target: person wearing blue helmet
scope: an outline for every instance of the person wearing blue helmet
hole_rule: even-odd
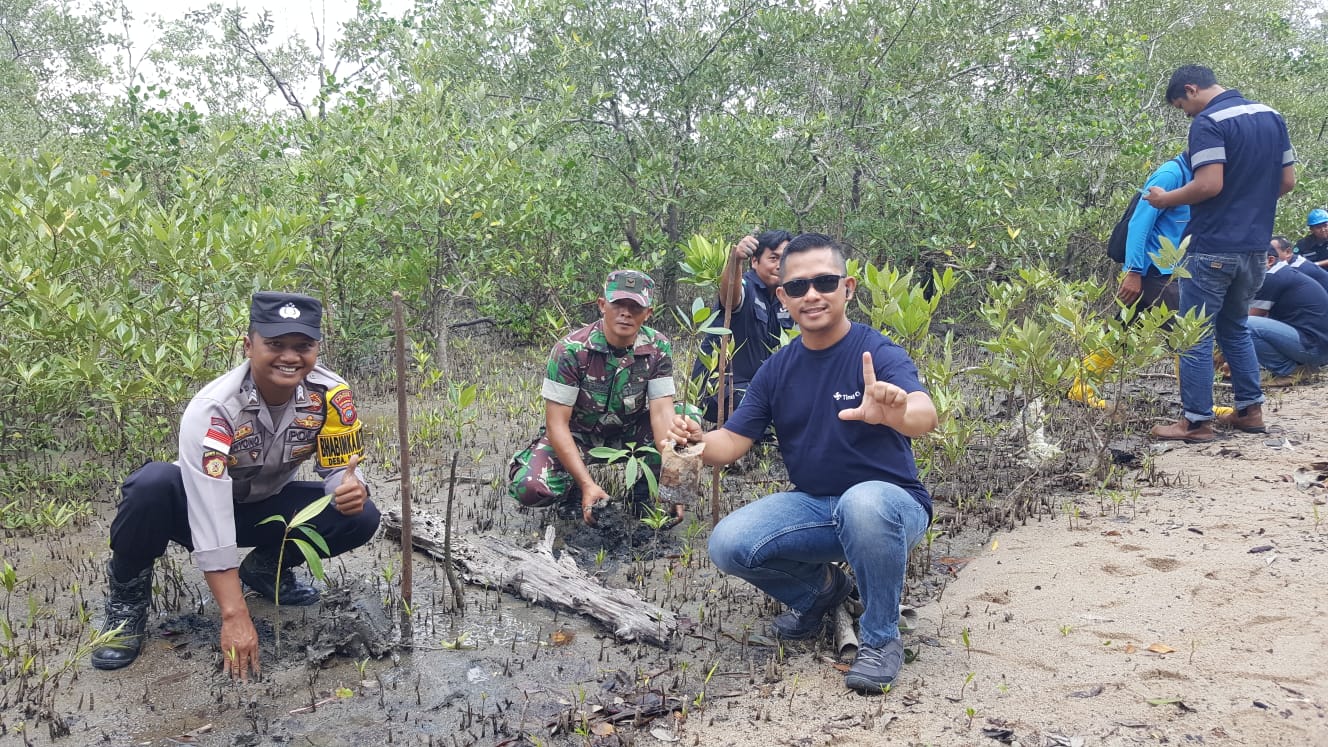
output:
[[[1307,223],[1310,233],[1298,241],[1295,247],[1295,252],[1321,267],[1328,267],[1328,211],[1321,209],[1312,209],[1308,215]]]

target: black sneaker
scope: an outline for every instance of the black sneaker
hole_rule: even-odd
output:
[[[853,590],[853,582],[837,565],[830,565],[831,583],[830,588],[822,593],[808,610],[801,612],[790,610],[775,617],[771,624],[775,635],[782,639],[793,640],[802,640],[817,636],[822,631],[825,616],[845,601]]]
[[[861,648],[845,677],[845,685],[849,688],[865,694],[880,694],[895,681],[902,666],[904,658],[904,650],[901,640],[897,638],[877,647],[865,646]]]
[[[295,568],[284,568],[280,575],[280,592],[277,596],[277,562],[275,556],[269,556],[265,551],[256,549],[246,556],[239,567],[239,578],[260,596],[269,601],[285,606],[308,606],[318,603],[320,595],[317,589],[299,582],[296,577]]]

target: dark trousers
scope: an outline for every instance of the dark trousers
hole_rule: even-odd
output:
[[[149,462],[130,475],[121,487],[122,498],[111,526],[110,545],[114,553],[117,577],[126,578],[135,575],[165,553],[169,542],[173,541],[193,551],[193,547],[188,517],[186,496],[179,467],[171,463]],[[294,481],[267,499],[252,503],[234,503],[237,545],[278,552],[285,526],[280,522],[258,523],[277,513],[289,520],[302,509],[325,494],[322,482]],[[366,500],[362,513],[346,517],[330,505],[309,523],[327,543],[330,558],[367,543],[378,529],[380,512],[372,502]],[[287,548],[283,562],[288,567],[303,563],[303,555],[292,545]],[[297,529],[294,536],[304,537]]]
[[[1142,293],[1138,303],[1140,308],[1150,308],[1164,304],[1173,311],[1178,311],[1180,306],[1179,281],[1170,276],[1151,271],[1142,278]]]
[[[1154,268],[1150,267],[1148,271],[1141,279],[1141,294],[1136,303],[1136,308],[1139,313],[1157,306],[1164,305],[1170,310],[1179,312],[1180,305],[1179,279],[1168,275],[1162,275]],[[1168,320],[1165,328],[1169,330],[1172,325],[1172,320]],[[1137,315],[1131,318],[1132,324]]]

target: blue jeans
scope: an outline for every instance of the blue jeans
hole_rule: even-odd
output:
[[[1247,323],[1259,363],[1276,376],[1290,376],[1298,363],[1310,366],[1320,366],[1328,361],[1328,356],[1306,347],[1296,329],[1287,323],[1260,316],[1250,316]]]
[[[1213,345],[1215,337],[1230,368],[1235,408],[1239,409],[1264,402],[1259,380],[1259,364],[1247,324],[1249,305],[1262,284],[1266,266],[1266,251],[1248,253],[1189,253],[1184,262],[1190,276],[1180,280],[1180,313],[1196,309],[1210,316],[1210,327],[1198,344],[1181,355],[1180,386],[1184,417],[1193,422],[1213,420]]]
[[[846,560],[854,572],[865,609],[860,621],[860,638],[865,646],[880,646],[898,637],[898,614],[909,550],[920,539],[929,522],[925,509],[904,489],[883,481],[858,483],[841,496],[818,497],[799,492],[776,493],[760,499],[729,514],[715,528],[709,541],[709,556],[721,571],[742,578],[794,610],[804,611],[811,607],[826,583],[827,563]]]

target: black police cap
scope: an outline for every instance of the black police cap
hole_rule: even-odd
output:
[[[303,294],[264,291],[253,294],[251,300],[250,327],[264,337],[276,337],[293,333],[303,334],[315,340],[321,340],[321,328],[322,306],[318,300]]]

